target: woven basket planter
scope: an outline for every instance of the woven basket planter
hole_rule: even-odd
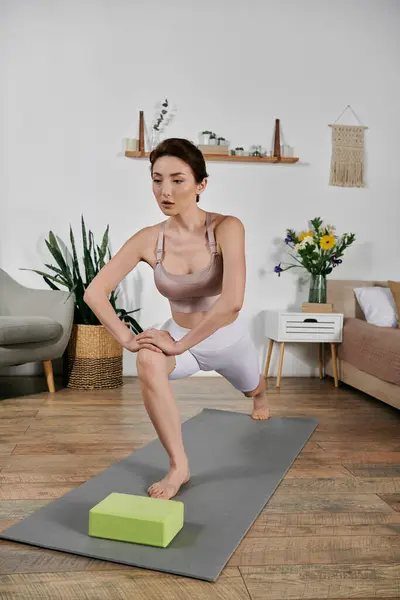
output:
[[[123,373],[123,348],[109,333],[102,325],[90,325],[74,324],[68,345],[66,355],[67,387],[77,389],[108,389],[121,387],[123,383],[122,377]]]

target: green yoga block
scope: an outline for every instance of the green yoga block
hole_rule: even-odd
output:
[[[182,501],[160,499],[142,496],[118,493],[112,493],[89,511],[89,536],[134,543],[163,547],[167,547],[172,540],[183,527],[184,519],[184,505]]]

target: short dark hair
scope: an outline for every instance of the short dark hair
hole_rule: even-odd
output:
[[[182,138],[169,138],[160,142],[150,153],[151,173],[153,173],[153,167],[157,159],[163,156],[173,156],[180,159],[190,166],[197,184],[200,184],[204,179],[208,177],[205,160],[202,153],[193,143],[186,139]],[[199,195],[197,195],[196,202],[199,202]]]

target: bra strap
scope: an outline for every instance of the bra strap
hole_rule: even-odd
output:
[[[158,237],[156,255],[156,265],[160,262],[162,258],[164,241],[164,236],[165,222],[162,222],[160,226]]]
[[[210,247],[212,251],[212,254],[217,254],[217,245],[215,239],[214,233],[211,220],[211,215],[208,211],[206,214],[206,220],[207,234]]]

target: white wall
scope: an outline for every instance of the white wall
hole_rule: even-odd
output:
[[[291,270],[278,279],[272,270],[278,259],[277,238],[284,237],[286,227],[301,228],[315,215],[337,225],[338,231],[355,231],[358,240],[332,278],[400,278],[398,229],[400,174],[398,163],[400,88],[399,77],[400,35],[400,3],[395,0],[310,0],[296,1],[248,0],[239,4],[224,0],[183,1],[73,0],[0,0],[1,51],[0,158],[1,171],[0,266],[25,285],[48,288],[39,276],[19,268],[40,268],[51,259],[44,242],[50,229],[67,242],[70,222],[78,238],[81,212],[98,240],[109,223],[114,253],[134,231],[163,219],[152,195],[147,161],[126,159],[122,153],[122,138],[138,134],[138,110],[144,110],[149,125],[157,102],[167,96],[177,113],[165,136],[180,136],[195,140],[200,129],[212,129],[228,138],[234,145],[271,144],[275,117],[281,118],[283,134],[301,160],[294,167],[210,162],[208,187],[201,204],[204,209],[237,215],[244,222],[247,234],[247,288],[244,309],[260,352],[260,367],[264,360],[263,310],[298,306],[307,298],[307,285],[299,286],[299,270]],[[348,189],[328,186],[331,150],[329,125],[349,103],[366,125],[366,189]],[[169,318],[168,302],[156,292],[149,267],[142,265],[123,282],[128,306],[142,307],[140,321],[145,328]],[[316,348],[293,346],[287,349],[283,375],[316,375]],[[134,355],[125,355],[125,375],[136,374]],[[271,372],[276,372],[277,357],[274,353]],[[343,123],[355,123],[349,112]]]

